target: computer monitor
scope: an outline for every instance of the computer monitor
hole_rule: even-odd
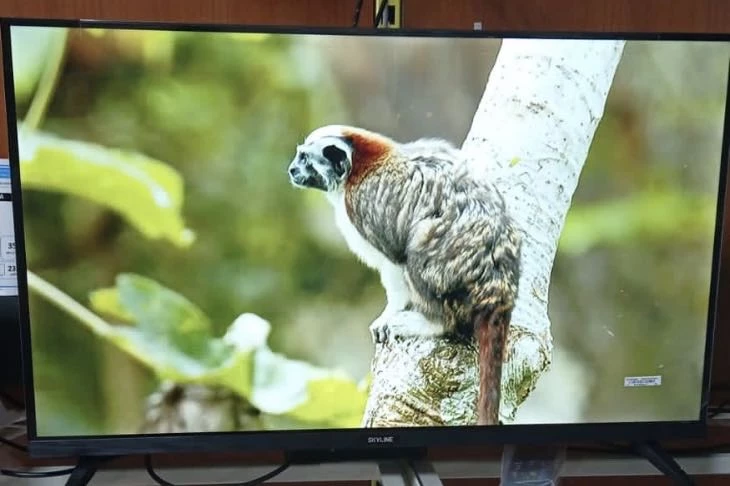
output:
[[[20,334],[18,314],[16,269],[12,204],[12,192],[10,178],[9,160],[2,158],[0,162],[0,388],[10,387],[19,389],[22,384],[20,341]]]
[[[9,161],[6,159],[0,159],[0,297],[17,297],[17,287],[14,232],[13,226],[12,195]]]
[[[727,155],[726,128],[730,40],[727,36],[323,30],[7,19],[2,26],[14,201],[20,307],[25,352],[30,451],[39,455],[238,449],[365,449],[572,440],[645,440],[703,434],[708,388]]]

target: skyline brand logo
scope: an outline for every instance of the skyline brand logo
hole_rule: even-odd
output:
[[[395,442],[395,436],[371,436],[367,438],[368,445],[369,444],[394,444]]]

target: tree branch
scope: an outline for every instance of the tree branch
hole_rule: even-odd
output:
[[[463,147],[475,177],[483,177],[494,183],[503,195],[509,212],[523,234],[522,269],[518,300],[513,315],[502,382],[501,419],[507,423],[513,420],[518,406],[525,400],[551,362],[552,340],[547,309],[550,277],[559,238],[584,163],[603,110],[624,45],[624,41],[548,40],[509,39],[504,41]],[[478,375],[475,348],[467,346],[457,346],[440,339],[411,338],[376,346],[372,365],[373,381],[363,422],[364,427],[473,424],[475,420]]]

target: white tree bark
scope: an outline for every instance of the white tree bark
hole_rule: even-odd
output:
[[[548,314],[548,294],[551,272],[561,231],[597,126],[602,117],[607,96],[624,47],[624,41],[580,40],[509,39],[503,42],[469,133],[463,145],[475,177],[483,177],[494,183],[503,195],[509,212],[523,234],[522,270],[517,303],[513,314],[502,384],[501,418],[506,424],[512,421],[518,407],[533,389],[537,380],[551,363],[552,339]],[[363,424],[367,427],[423,425],[453,425],[474,423],[477,391],[477,363],[474,348],[458,348],[439,339],[413,338],[377,346],[372,364],[373,380]]]

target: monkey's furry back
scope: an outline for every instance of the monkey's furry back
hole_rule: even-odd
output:
[[[473,178],[467,169],[462,152],[446,141],[435,139],[424,139],[404,144],[395,144],[394,150],[385,156],[393,159],[376,165],[368,175],[345,191],[347,208],[351,220],[367,240],[394,262],[404,266],[407,281],[412,288],[412,308],[433,320],[443,322],[446,332],[470,338],[474,332],[474,323],[477,316],[512,308],[516,299],[520,268],[520,242],[518,234],[506,212],[504,201],[494,185]]]

